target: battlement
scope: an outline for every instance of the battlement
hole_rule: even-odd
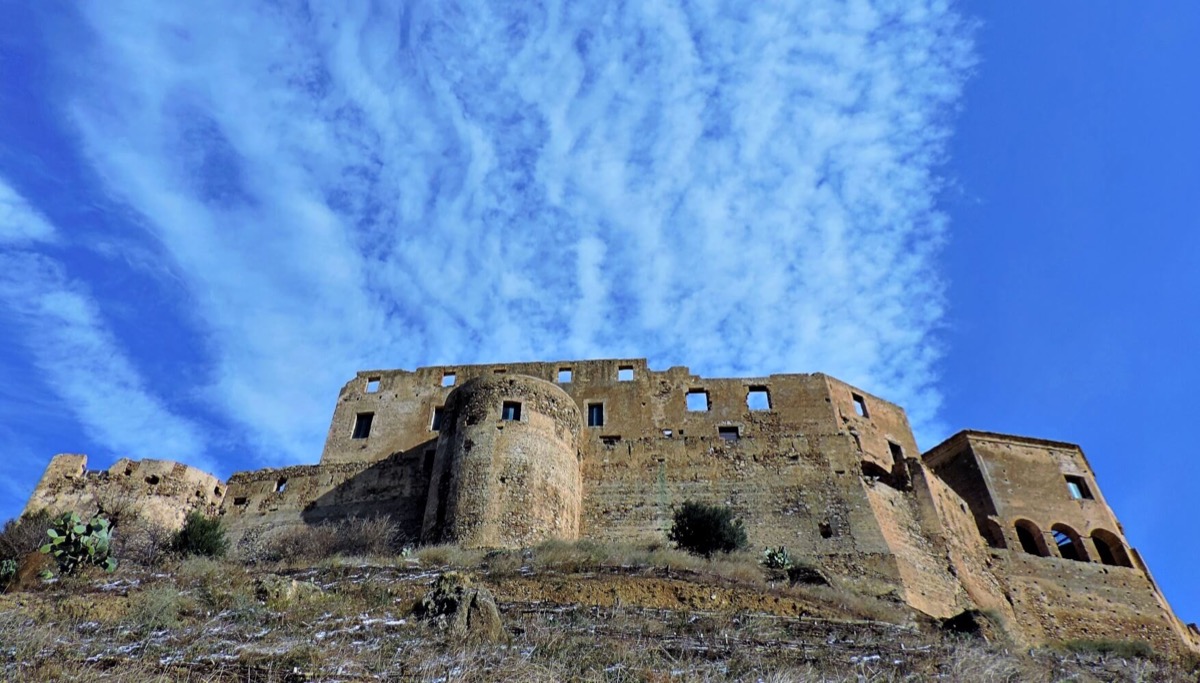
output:
[[[157,519],[177,527],[187,510],[199,508],[221,514],[232,540],[302,524],[387,514],[412,543],[454,542],[478,547],[523,547],[551,538],[636,543],[662,542],[674,508],[687,499],[727,505],[744,521],[752,547],[786,546],[792,555],[861,593],[898,595],[910,606],[936,618],[951,618],[967,610],[991,610],[1003,615],[1015,640],[1032,643],[1077,638],[1140,638],[1163,650],[1200,649],[1197,635],[1175,617],[1108,505],[1082,450],[1071,443],[964,430],[920,456],[903,408],[824,374],[783,374],[746,378],[703,378],[682,367],[653,371],[642,358],[432,367],[358,372],[339,393],[319,464],[236,473],[226,485],[197,470],[166,461],[120,461],[106,472],[88,473],[84,456],[60,455],[51,462],[28,507],[104,507],[117,496]]]

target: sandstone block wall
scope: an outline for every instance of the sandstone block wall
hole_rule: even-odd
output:
[[[570,397],[552,383],[520,375],[501,374],[474,378],[451,393],[445,407],[422,530],[422,540],[433,543],[453,540],[470,547],[526,547],[547,539],[578,539],[582,489],[578,444],[580,412]]]
[[[84,456],[61,455],[53,460],[29,507],[94,505],[125,496],[149,513],[178,524],[188,509],[220,510],[234,540],[292,525],[383,515],[391,517],[411,542],[453,540],[477,546],[523,546],[548,538],[581,538],[630,543],[662,542],[676,506],[688,499],[728,505],[745,521],[752,548],[785,545],[795,557],[821,566],[844,585],[877,594],[894,594],[924,613],[945,618],[972,608],[999,613],[1016,639],[1031,643],[1075,638],[1139,637],[1164,649],[1200,648],[1200,633],[1177,620],[1111,511],[1080,448],[1071,444],[980,432],[962,432],[921,456],[902,408],[823,374],[787,374],[735,379],[701,378],[682,366],[654,372],[640,359],[438,367],[361,372],[340,391],[320,464],[237,473],[226,487],[208,475],[174,463],[121,461],[105,473],[88,473]],[[520,403],[520,416],[506,414],[505,402]]]
[[[225,485],[212,475],[182,464],[169,461],[120,459],[106,471],[87,471],[87,456],[79,454],[60,454],[53,458],[25,508],[25,514],[44,509],[54,512],[75,511],[85,516],[102,513],[118,524],[135,517],[172,529],[181,528],[188,511],[199,510],[210,515],[218,513],[225,494]]]

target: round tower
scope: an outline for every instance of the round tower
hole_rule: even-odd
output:
[[[469,547],[525,547],[551,538],[578,539],[582,490],[578,445],[582,415],[572,399],[555,384],[528,376],[500,374],[472,379],[449,394],[444,409],[422,528],[423,543],[456,542]]]

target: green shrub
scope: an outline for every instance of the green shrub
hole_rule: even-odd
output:
[[[215,518],[210,518],[197,511],[193,511],[188,514],[184,525],[174,536],[171,543],[171,550],[185,556],[197,555],[207,557],[222,557],[228,548],[224,530],[219,519]]]
[[[76,512],[69,512],[62,515],[46,533],[51,541],[40,548],[40,552],[51,555],[55,559],[62,574],[70,575],[87,566],[100,567],[110,572],[116,568],[116,560],[110,556],[112,532],[108,519],[98,516],[94,517],[85,524]]]
[[[12,559],[0,560],[0,591],[4,591],[15,577],[18,567],[18,563]]]
[[[776,548],[765,548],[763,557],[762,564],[769,569],[774,569],[787,570],[793,565],[792,560],[785,546],[780,546]]]
[[[729,552],[741,549],[748,545],[747,535],[740,519],[734,519],[732,510],[726,506],[712,505],[690,501],[686,501],[675,511],[672,526],[668,533],[668,538],[677,544],[679,548],[695,554],[711,557],[716,552]]]
[[[1150,658],[1153,654],[1153,649],[1149,644],[1143,641],[1131,640],[1070,640],[1062,644],[1068,651],[1079,653],[1111,654],[1125,658]]]

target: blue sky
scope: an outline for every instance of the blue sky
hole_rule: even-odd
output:
[[[0,0],[0,516],[16,515],[50,454],[87,451],[100,466],[121,455],[184,460],[225,476],[238,469],[316,461],[338,387],[359,368],[561,358],[646,356],[656,368],[683,363],[708,376],[825,371],[906,406],[924,448],[965,426],[1082,443],[1107,497],[1183,618],[1200,618],[1200,593],[1190,578],[1196,510],[1179,481],[1191,462],[1181,433],[1197,378],[1196,266],[1199,102],[1187,67],[1200,61],[1200,13],[1186,2],[1151,6],[864,0],[841,3],[433,3],[331,10],[294,3],[24,3]]]

